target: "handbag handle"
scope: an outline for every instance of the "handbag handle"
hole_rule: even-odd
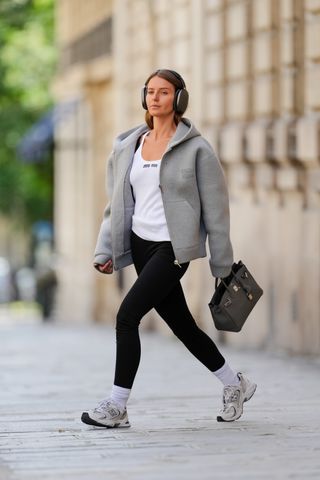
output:
[[[218,286],[218,282],[219,278],[220,280],[229,291],[228,287],[224,281],[223,278],[220,277],[216,277],[215,280],[215,288],[216,290]],[[231,266],[231,272],[233,275],[233,277],[236,277],[236,273]]]
[[[225,282],[222,278],[216,278],[215,279],[215,289],[217,289],[218,285],[218,280],[220,279],[220,280],[223,284],[228,292],[231,293],[231,289],[230,288]]]
[[[235,281],[241,286],[249,300],[252,300],[253,298],[252,294],[252,290],[250,286],[245,284],[242,279],[236,276],[236,272],[232,269],[233,276],[233,280]],[[231,294],[232,294],[232,289],[226,284],[222,278],[220,278],[220,280],[223,284],[228,292]],[[216,278],[215,281],[215,287],[217,290],[218,282],[219,278]]]

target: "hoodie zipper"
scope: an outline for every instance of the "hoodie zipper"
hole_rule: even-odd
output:
[[[162,157],[162,161],[161,161],[159,179],[160,181],[159,188],[161,192],[162,200],[163,198],[163,190],[161,182],[161,176],[162,166],[164,162],[163,161],[165,154],[172,150],[172,147],[169,147],[169,149],[165,151]],[[173,263],[174,265],[180,267],[178,268],[182,268],[182,267],[177,259],[175,259]],[[169,230],[169,227],[167,219],[166,219],[168,228]],[[164,211],[166,217],[166,215],[165,208],[164,206]],[[163,204],[164,205],[164,201]]]

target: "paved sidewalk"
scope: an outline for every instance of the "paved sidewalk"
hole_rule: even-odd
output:
[[[1,381],[0,410],[0,480],[141,480],[300,479],[320,479],[320,374],[320,361],[316,360],[257,352],[248,353],[222,348],[231,364],[257,381],[258,389],[252,400],[245,405],[245,413],[239,421],[229,424],[217,423],[215,419],[221,403],[221,384],[173,338],[147,333],[142,333],[142,360],[130,401],[128,410],[132,428],[127,430],[96,429],[82,424],[79,419],[82,411],[91,407],[108,393],[112,382],[115,346],[113,329],[102,327],[38,325],[0,325],[0,377]]]

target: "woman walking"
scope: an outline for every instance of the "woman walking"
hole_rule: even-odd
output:
[[[130,426],[126,407],[140,360],[139,324],[143,316],[154,308],[191,353],[223,383],[223,406],[216,420],[230,422],[242,416],[244,402],[249,401],[257,386],[241,373],[233,370],[226,361],[211,338],[198,327],[188,308],[180,282],[190,262],[194,259],[206,256],[205,242],[208,236],[211,274],[217,278],[225,278],[230,274],[233,261],[232,247],[229,236],[229,206],[227,188],[221,165],[210,145],[187,118],[182,117],[188,105],[188,92],[183,79],[177,72],[161,68],[149,76],[142,91],[142,105],[146,112],[145,117],[146,123],[117,136],[108,164],[107,178],[110,201],[105,210],[97,242],[94,267],[102,273],[110,274],[133,263],[138,277],[120,306],[116,321],[116,335],[117,349],[114,382],[110,395],[99,403],[94,409],[83,413],[81,418],[84,423],[107,428]]]

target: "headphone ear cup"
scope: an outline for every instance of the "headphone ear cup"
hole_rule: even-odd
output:
[[[149,109],[147,107],[146,96],[147,92],[147,88],[145,85],[141,90],[141,100],[142,106],[145,110]]]
[[[189,95],[187,90],[185,89],[178,89],[175,94],[173,105],[173,108],[175,112],[179,114],[183,114],[186,110],[188,105]]]

